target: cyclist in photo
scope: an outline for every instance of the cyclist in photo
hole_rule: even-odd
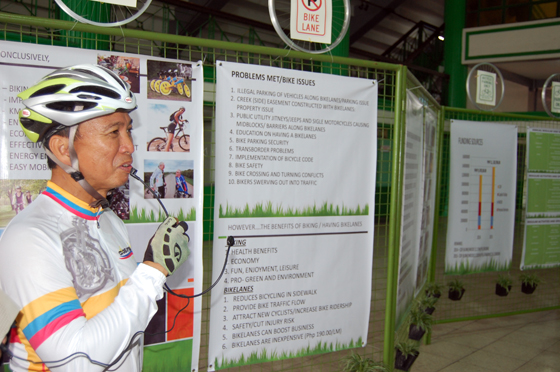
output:
[[[152,174],[150,178],[150,186],[154,192],[157,192],[160,198],[165,198],[165,193],[166,185],[164,172],[165,166],[164,162],[160,162],[157,168]]]
[[[28,189],[25,193],[25,197],[26,205],[27,205],[31,204],[33,200],[32,201],[32,196],[30,191]]]
[[[19,184],[16,188],[16,192],[13,196],[12,205],[12,209],[16,210],[16,215],[24,209],[25,205],[25,197],[22,191],[21,185],[20,187]]]
[[[186,111],[184,107],[180,107],[179,110],[178,110],[171,114],[170,118],[171,122],[168,126],[168,138],[165,149],[166,152],[169,152],[174,136],[175,131],[177,124],[181,128],[184,123],[188,123],[188,121],[182,118],[182,114]]]
[[[188,191],[188,185],[186,181],[184,176],[181,174],[181,170],[179,169],[178,168],[175,175],[176,187],[179,196],[190,198],[191,196]]]

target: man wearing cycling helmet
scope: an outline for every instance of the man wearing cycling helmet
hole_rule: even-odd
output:
[[[181,126],[187,121],[182,118],[182,114],[186,111],[184,107],[180,107],[179,110],[178,110],[171,114],[170,118],[171,122],[168,126],[168,138],[165,149],[166,152],[169,152],[172,141],[174,137],[174,133],[177,125]]]
[[[108,191],[125,183],[132,168],[132,155],[134,148],[131,135],[132,123],[129,113],[136,108],[136,99],[126,84],[113,72],[100,66],[77,65],[55,71],[19,95],[26,107],[20,111],[20,124],[30,140],[43,142],[52,174],[46,190],[9,223],[0,239],[0,287],[21,309],[16,321],[17,331],[10,339],[10,368],[14,371],[43,371],[56,367],[56,371],[95,371],[99,370],[142,371],[142,333],[157,310],[156,301],[163,296],[162,286],[167,275],[171,275],[189,256],[185,223],[170,217],[162,223],[148,244],[143,263],[137,264],[132,252],[125,225],[109,208],[106,198]]]

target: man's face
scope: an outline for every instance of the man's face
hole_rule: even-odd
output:
[[[79,130],[74,142],[75,149],[78,157],[80,170],[89,184],[102,195],[106,196],[108,190],[123,185],[127,180],[132,167],[132,155],[134,147],[131,135],[131,119],[127,113],[117,112],[112,114],[89,120],[80,124]]]
[[[176,171],[176,175],[178,178],[181,174],[180,171]]]
[[[160,164],[159,167],[162,171],[164,170],[165,166],[164,164]]]

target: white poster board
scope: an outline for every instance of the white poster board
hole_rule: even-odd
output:
[[[528,128],[527,135],[527,182],[526,186],[527,194],[526,205],[524,242],[520,270],[530,269],[549,268],[560,266],[560,138],[560,130],[539,128]]]
[[[99,64],[116,72],[128,83],[137,98],[138,108],[130,114],[134,122],[132,134],[135,146],[133,165],[141,178],[147,179],[160,161],[166,164],[167,194],[162,200],[170,214],[188,222],[191,241],[189,247],[191,254],[188,260],[167,282],[171,289],[181,294],[194,294],[202,292],[203,138],[203,73],[201,63],[173,60],[121,53],[38,45],[1,41],[0,46],[1,116],[2,120],[0,166],[0,184],[2,188],[2,203],[8,207],[0,212],[3,228],[15,214],[9,207],[9,194],[16,184],[30,191],[35,199],[52,174],[46,164],[46,157],[40,143],[31,143],[25,136],[18,123],[18,110],[24,107],[17,95],[55,69],[77,64]],[[158,302],[159,310],[148,327],[144,342],[144,370],[150,370],[156,364],[159,371],[173,371],[178,364],[189,370],[198,369],[200,340],[201,298],[193,299],[187,309],[180,314],[173,330],[167,334],[153,335],[147,334],[168,331],[178,310],[186,304],[186,300],[167,296]],[[149,240],[164,216],[158,203],[146,191],[142,184],[131,179],[120,191],[128,205],[115,211],[127,224],[131,246],[136,260],[141,263]],[[169,116],[181,106],[187,108],[182,118],[188,120],[181,133],[177,130],[172,153],[147,151],[147,144],[155,137],[162,137],[164,133],[160,127],[168,128]],[[187,176],[188,187],[192,198],[175,198],[175,173],[178,169]],[[177,70],[174,80],[168,79],[168,91],[156,91],[151,88],[151,82],[158,79],[161,70]],[[178,145],[182,138],[190,143],[186,151]],[[178,93],[186,86],[190,95]]]
[[[415,294],[417,278],[418,260],[420,241],[423,199],[422,200],[424,151],[423,140],[423,132],[424,110],[423,105],[411,91],[407,90],[405,145],[404,155],[405,159],[403,176],[402,211],[400,242],[397,300],[396,323],[400,323]]]
[[[451,120],[450,153],[449,219],[447,238],[445,273],[449,275],[508,270],[511,266],[514,228],[517,158],[517,127],[513,125]]]
[[[377,85],[376,81],[217,61],[216,178],[215,226],[213,266],[213,280],[221,273],[226,253],[226,236],[235,236],[236,242],[230,252],[224,277],[212,291],[210,321],[209,370],[327,352],[366,345],[371,292],[376,154]]]

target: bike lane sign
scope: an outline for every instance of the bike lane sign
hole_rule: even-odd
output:
[[[331,44],[332,5],[332,0],[291,0],[290,37],[294,39],[327,44]]]

